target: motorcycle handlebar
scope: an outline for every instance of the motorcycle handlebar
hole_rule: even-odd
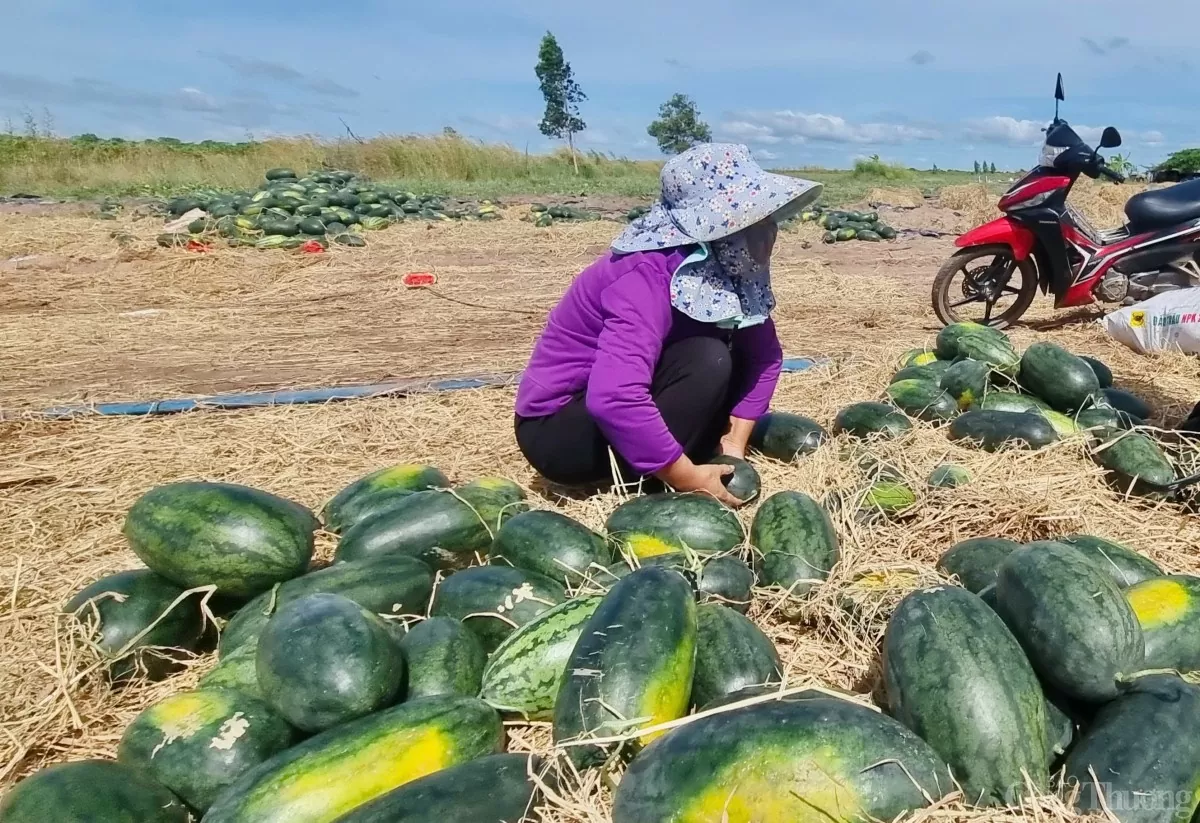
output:
[[[1105,165],[1100,165],[1099,170],[1100,174],[1119,184],[1124,183],[1126,179],[1124,176]]]

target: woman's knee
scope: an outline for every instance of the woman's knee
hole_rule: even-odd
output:
[[[683,348],[680,353],[682,359],[686,362],[689,373],[713,385],[727,385],[732,377],[733,367],[733,358],[728,344],[719,338],[703,336],[697,336],[680,342],[675,345]]]

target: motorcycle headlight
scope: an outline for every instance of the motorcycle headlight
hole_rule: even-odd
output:
[[[1046,168],[1052,168],[1060,155],[1067,150],[1068,147],[1052,146],[1043,144],[1039,158],[1039,166]]]

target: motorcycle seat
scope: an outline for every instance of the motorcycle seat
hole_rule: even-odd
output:
[[[1125,207],[1125,212],[1133,231],[1145,231],[1163,228],[1200,219],[1200,178],[1174,185],[1164,189],[1150,190],[1135,195],[1128,200]]]

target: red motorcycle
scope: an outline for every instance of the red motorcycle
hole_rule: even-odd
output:
[[[1126,226],[1099,232],[1066,200],[1080,174],[1124,183],[1124,176],[1109,168],[1097,149],[1090,148],[1058,114],[1058,101],[1064,100],[1061,74],[1055,91],[1055,119],[1048,127],[1038,166],[1015,183],[998,202],[1004,215],[957,238],[959,250],[942,267],[934,281],[932,293],[935,313],[943,324],[970,320],[1003,329],[1017,321],[1030,306],[1039,290],[1053,295],[1058,310],[1096,302],[1132,304],[1164,291],[1200,286],[1200,179],[1135,195],[1125,204]],[[1100,149],[1121,146],[1120,132],[1110,126],[1101,133]],[[971,305],[976,305],[975,316],[966,316]]]

